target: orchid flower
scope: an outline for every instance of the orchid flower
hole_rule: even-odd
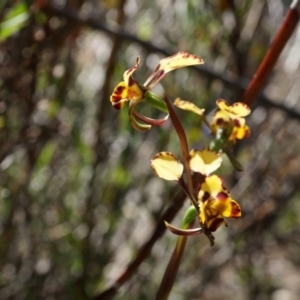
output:
[[[190,167],[192,171],[202,174],[204,178],[203,182],[199,184],[198,191],[198,202],[199,222],[206,231],[213,232],[223,224],[227,225],[223,217],[238,218],[241,216],[241,210],[239,204],[231,198],[230,194],[223,184],[222,180],[217,175],[209,175],[220,167],[222,160],[220,154],[208,149],[202,150],[191,150],[190,155]],[[151,160],[151,165],[156,174],[160,177],[166,180],[174,180],[180,183],[185,190],[182,177],[184,168],[176,156],[169,152],[160,152]],[[168,223],[169,228],[175,231]],[[177,230],[177,232],[180,232],[184,234],[181,230]]]
[[[214,134],[219,130],[224,130],[226,136],[229,141],[236,142],[236,139],[242,139],[247,138],[250,134],[250,129],[246,124],[245,117],[249,115],[251,111],[249,107],[245,104],[240,102],[234,103],[233,105],[229,106],[227,102],[222,99],[216,101],[218,109],[215,113],[212,122],[212,127]]]
[[[201,222],[208,230],[212,232],[214,231],[223,224],[227,225],[223,217],[234,218],[239,218],[241,215],[241,210],[239,204],[231,198],[230,194],[224,186],[221,178],[215,175],[212,175],[205,178],[204,182],[199,185],[199,189],[198,196],[200,211],[199,218]]]
[[[135,66],[125,71],[123,77],[124,81],[120,82],[115,88],[110,98],[112,104],[117,110],[122,109],[127,101],[130,101],[129,110],[129,118],[134,128],[141,131],[145,131],[150,129],[152,125],[157,126],[161,126],[166,122],[167,118],[157,120],[146,117],[137,113],[134,109],[135,105],[144,99],[149,90],[153,88],[167,73],[176,69],[188,66],[203,64],[203,60],[199,57],[186,52],[182,51],[161,60],[156,68],[143,85],[141,84],[133,78],[133,73],[138,69],[140,62],[140,58],[138,55]],[[138,119],[146,124],[138,123],[137,119]]]

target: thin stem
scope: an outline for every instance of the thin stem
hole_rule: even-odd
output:
[[[182,188],[184,190],[186,194],[189,198],[193,198],[193,194],[190,194],[190,192],[184,180],[182,179],[184,178],[180,178],[178,182]]]
[[[167,267],[163,278],[159,289],[155,299],[158,300],[164,300],[168,299],[168,297],[171,291],[174,284],[179,267],[185,248],[185,247],[187,240],[187,236],[179,236],[173,252]],[[186,225],[184,229],[188,229],[193,227],[194,221],[194,220],[187,225]]]
[[[198,212],[199,210],[198,203],[197,203],[193,186],[193,184],[191,172],[189,161],[189,152],[187,140],[185,133],[185,132],[180,121],[169,100],[166,96],[164,96],[164,100],[168,108],[171,120],[175,129],[179,139],[183,156],[187,180],[187,185],[189,194],[192,196],[190,199],[197,210]]]
[[[259,67],[257,71],[254,75],[244,94],[242,101],[250,106],[253,101],[264,84],[269,75],[273,68],[280,54],[293,32],[299,20],[299,1],[293,1],[291,7],[288,11],[284,20],[269,49]]]
[[[171,258],[167,267],[166,272],[163,278],[159,289],[155,299],[158,300],[164,300],[168,299],[168,297],[171,291],[177,274],[183,253],[184,252],[187,239],[187,236],[179,236],[174,250],[172,254]]]

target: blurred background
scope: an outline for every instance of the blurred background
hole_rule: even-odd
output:
[[[142,84],[162,58],[184,50],[202,57],[205,65],[177,70],[167,75],[152,91],[160,95],[167,94],[170,99],[180,98],[191,101],[208,112],[214,109],[216,99],[223,98],[231,103],[240,99],[244,90],[266,52],[291,2],[287,0],[155,0],[56,0],[16,1],[2,0],[0,4],[0,262],[0,299],[93,299],[121,274],[140,248],[150,238],[159,218],[172,201],[172,195],[180,189],[176,184],[156,178],[150,167],[150,160],[158,151],[169,150],[180,157],[179,142],[170,123],[145,133],[134,132],[128,121],[127,108],[119,112],[112,108],[109,97],[116,84],[122,80],[123,72],[134,65],[137,55],[141,55],[141,65],[134,78]],[[284,50],[261,95],[257,98],[247,121],[252,131],[251,137],[236,145],[235,154],[244,167],[244,172],[238,173],[225,158],[220,172],[233,196],[241,205],[244,214],[240,220],[228,220],[229,228],[223,227],[216,232],[216,244],[212,249],[204,236],[190,237],[170,299],[216,300],[245,299],[300,300],[300,96],[300,29],[299,25]],[[120,288],[114,299],[154,299],[177,237],[167,231],[155,244],[149,257],[144,260],[133,277]],[[191,147],[204,148],[210,140],[196,115],[177,111],[185,127]],[[140,111],[151,117],[164,117],[159,111],[140,104]],[[185,208],[179,210],[172,224],[179,227]]]

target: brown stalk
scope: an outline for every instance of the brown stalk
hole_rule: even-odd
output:
[[[183,157],[187,180],[187,184],[189,195],[191,196],[190,199],[195,207],[198,212],[199,208],[196,200],[195,193],[193,186],[191,171],[189,163],[189,152],[187,140],[185,133],[185,132],[180,121],[169,100],[166,96],[164,96],[164,100],[168,108],[170,117],[177,134],[180,141],[181,148]]]
[[[174,283],[184,251],[188,236],[179,236],[173,252],[165,272],[159,289],[155,299],[158,300],[167,300],[170,293]],[[187,227],[186,229],[189,229],[193,227],[194,221],[192,221]]]
[[[260,90],[265,83],[277,60],[280,54],[287,42],[291,36],[299,20],[300,10],[300,1],[293,1],[293,2],[285,17],[285,18],[269,49],[263,60],[260,65],[257,71],[254,75],[243,96],[242,101],[249,106],[251,105]]]

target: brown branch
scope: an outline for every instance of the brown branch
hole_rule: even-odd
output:
[[[295,1],[291,7],[288,11],[285,18],[268,51],[260,65],[258,69],[245,92],[244,96],[242,101],[250,106],[261,89],[265,83],[270,74],[274,67],[281,52],[285,46],[287,42],[291,36],[299,20],[299,1]]]

